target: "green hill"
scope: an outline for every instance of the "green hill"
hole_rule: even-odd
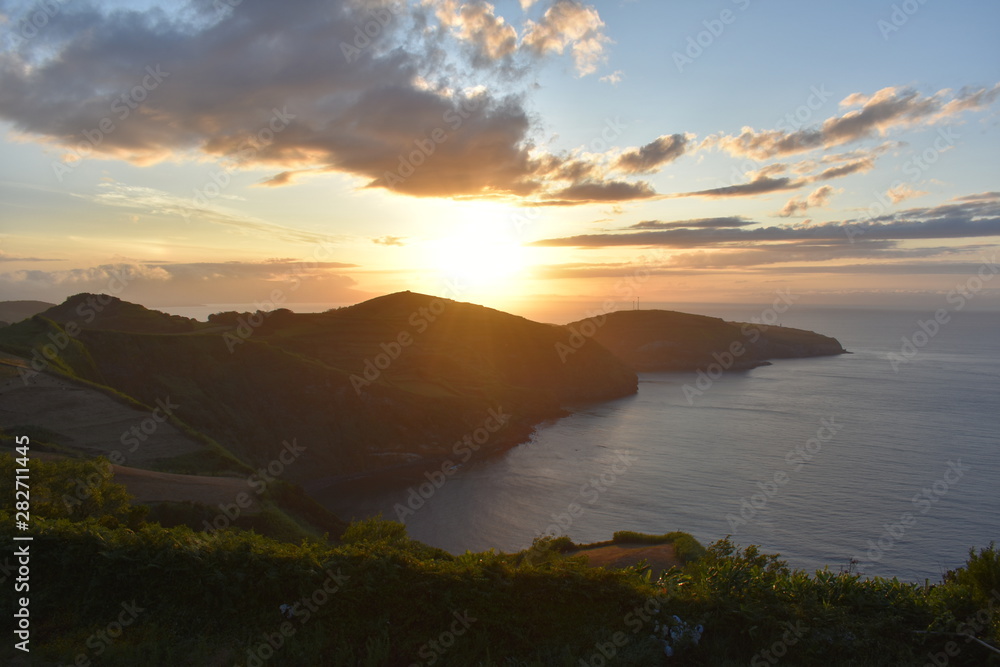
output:
[[[847,352],[836,339],[805,330],[754,323],[728,322],[719,318],[660,310],[618,311],[568,324],[568,328],[577,334],[577,341],[592,340],[605,347],[637,371],[690,371],[703,370],[714,364],[725,370],[742,370],[763,364],[772,359],[779,359],[835,355]]]
[[[200,323],[192,319],[168,314],[124,301],[116,297],[100,294],[82,293],[71,297],[61,304],[52,307],[38,314],[64,326],[72,322],[83,328],[122,331],[136,333],[181,333],[193,331],[199,327]]]
[[[53,370],[104,387],[149,406],[170,398],[177,420],[211,438],[252,468],[270,463],[294,439],[305,453],[284,471],[290,481],[309,482],[406,465],[439,467],[441,460],[453,457],[462,438],[488,426],[488,438],[475,446],[480,453],[498,452],[525,440],[536,423],[562,414],[568,404],[616,397],[636,392],[637,376],[599,345],[564,362],[555,348],[568,335],[561,329],[479,306],[411,293],[399,293],[324,314],[296,314],[286,311],[216,314],[207,324],[171,316],[105,296],[80,294],[40,315],[0,331],[0,349],[32,361],[37,369]]]

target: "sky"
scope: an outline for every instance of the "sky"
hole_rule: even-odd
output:
[[[986,0],[816,3],[751,0],[686,1],[470,0],[204,0],[170,3],[0,0],[0,299],[62,300],[79,292],[102,292],[157,308],[229,304],[339,306],[403,289],[429,293],[555,321],[642,304],[766,303],[783,290],[805,305],[936,310],[958,289],[970,307],[1000,310],[1000,160],[1000,39],[1000,4]]]

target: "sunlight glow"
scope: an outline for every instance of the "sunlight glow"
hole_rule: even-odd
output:
[[[502,216],[494,220],[480,220],[462,225],[450,235],[427,243],[429,258],[442,280],[478,292],[486,291],[500,294],[504,293],[504,286],[521,275],[527,264],[525,248],[513,235],[512,226],[503,224]]]

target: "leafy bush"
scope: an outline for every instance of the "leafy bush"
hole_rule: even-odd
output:
[[[38,660],[65,661],[86,650],[87,639],[117,617],[123,602],[134,602],[145,610],[101,659],[103,665],[251,663],[265,636],[273,635],[285,620],[277,613],[281,604],[298,605],[289,636],[271,664],[411,664],[432,654],[429,647],[453,627],[463,630],[447,639],[448,651],[435,653],[439,663],[494,667],[520,665],[575,665],[616,646],[616,664],[652,666],[667,664],[661,645],[649,638],[654,622],[668,622],[673,615],[706,628],[700,644],[677,654],[669,665],[769,664],[763,652],[779,646],[785,664],[863,665],[924,664],[927,654],[941,651],[949,637],[923,633],[967,603],[967,584],[948,582],[931,588],[884,579],[864,580],[853,574],[822,571],[812,576],[789,569],[779,557],[723,540],[710,546],[700,561],[667,572],[654,584],[634,572],[585,567],[580,558],[561,558],[550,548],[537,564],[522,554],[470,553],[455,557],[428,557],[432,550],[411,540],[396,521],[368,520],[349,527],[340,546],[282,544],[249,532],[224,530],[211,534],[147,524],[135,530],[105,527],[92,517],[83,521],[45,520],[35,531],[33,566],[48,574],[32,600]],[[984,649],[967,643],[948,665],[983,665],[989,657]],[[0,527],[4,539],[10,535],[9,521]],[[459,618],[468,620],[468,629],[456,624]]]
[[[684,563],[689,563],[697,560],[703,557],[708,551],[694,537],[686,533],[680,533],[672,542],[676,556]]]
[[[965,567],[947,573],[945,578],[948,582],[968,587],[971,591],[975,602],[980,603],[987,603],[991,599],[1000,596],[1000,554],[995,543],[991,542],[990,546],[977,552],[975,548],[970,549],[969,558]]]
[[[268,488],[268,493],[281,507],[295,516],[300,517],[322,531],[335,538],[339,538],[347,526],[344,522],[308,495],[300,486],[289,483],[283,480],[275,480]]]
[[[648,544],[656,545],[673,543],[679,537],[687,534],[677,531],[664,534],[649,534],[632,531],[616,531],[613,535],[612,542],[619,544],[627,543]]]
[[[31,515],[33,520],[46,520],[65,519],[80,521],[89,518],[97,518],[111,526],[122,524],[134,527],[141,522],[147,511],[146,507],[133,505],[131,496],[124,486],[113,482],[114,473],[110,464],[104,457],[92,460],[66,460],[48,461],[32,458],[30,466],[30,485]],[[13,455],[0,453],[0,475],[7,480],[14,480],[17,466]]]
[[[405,525],[397,521],[384,520],[378,517],[374,517],[352,523],[344,532],[340,540],[346,544],[370,544],[403,545],[409,541]]]
[[[648,534],[632,531],[616,531],[613,535],[612,542],[618,544],[648,544],[652,545],[673,544],[676,556],[686,563],[696,560],[705,555],[706,550],[694,537],[687,533],[678,531],[658,535]]]
[[[552,539],[550,545],[556,552],[564,553],[572,551],[579,547],[567,536],[561,536]]]

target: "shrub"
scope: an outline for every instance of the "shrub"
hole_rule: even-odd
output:
[[[97,518],[112,526],[120,523],[134,527],[141,522],[147,511],[146,507],[133,505],[131,496],[123,485],[112,482],[114,474],[110,464],[104,457],[92,460],[67,460],[47,461],[33,458],[30,465],[31,501],[31,514],[33,519],[51,520],[64,519],[80,521],[90,518]],[[0,454],[0,475],[9,480],[15,479],[15,458],[9,454]]]
[[[679,531],[675,531],[664,534],[648,534],[632,531],[618,531],[613,534],[613,543],[620,544],[632,543],[657,545],[664,544],[673,544],[676,556],[685,563],[694,561],[705,555],[706,550],[694,537],[687,533]]]
[[[975,603],[986,603],[992,598],[1000,594],[1000,554],[995,543],[991,542],[990,547],[981,549],[977,552],[975,548],[970,549],[969,558],[965,566],[957,570],[948,572],[944,579],[950,583],[967,586],[972,592]]]
[[[104,527],[92,518],[81,521],[50,520],[36,526],[33,564],[48,577],[32,601],[39,661],[54,662],[84,651],[89,638],[116,618],[124,600],[144,609],[136,625],[128,627],[101,658],[101,664],[251,664],[252,652],[284,622],[277,611],[282,604],[299,604],[300,613],[290,620],[295,632],[275,653],[274,664],[411,664],[461,618],[473,618],[467,631],[450,636],[448,653],[434,653],[440,663],[495,667],[521,665],[576,665],[602,654],[601,647],[616,647],[616,663],[636,666],[773,664],[764,652],[780,647],[783,664],[865,665],[922,664],[942,651],[951,636],[924,633],[955,630],[936,623],[969,601],[969,583],[957,583],[993,559],[993,547],[972,554],[968,565],[936,588],[825,571],[812,575],[789,569],[779,557],[723,540],[710,546],[701,560],[665,573],[655,585],[629,572],[586,567],[581,559],[560,557],[551,544],[568,540],[545,538],[547,558],[536,564],[522,554],[468,553],[452,558],[428,557],[433,550],[409,539],[402,524],[373,518],[348,527],[343,545],[282,544],[245,531],[218,531],[210,535],[147,523],[136,530]],[[670,623],[673,615],[706,628],[702,640],[666,662],[661,645],[649,639],[654,623]],[[948,665],[985,665],[987,650],[966,642]],[[0,538],[12,535],[10,522],[0,523]]]
[[[341,536],[341,541],[347,544],[365,544],[403,545],[409,541],[405,525],[397,521],[385,520],[380,517],[373,517],[351,523]]]

